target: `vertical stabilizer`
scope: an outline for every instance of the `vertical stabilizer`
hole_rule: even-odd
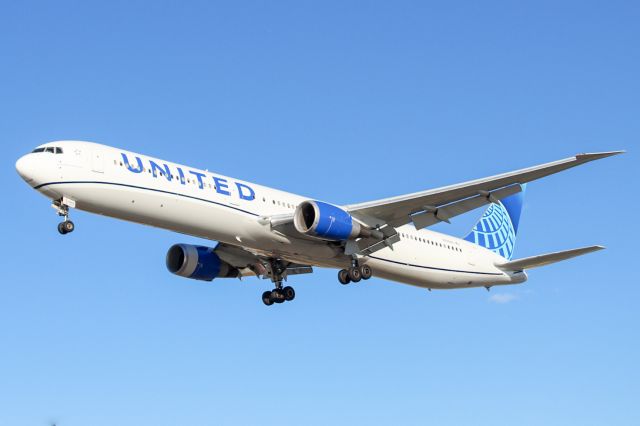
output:
[[[511,259],[513,254],[523,203],[526,186],[522,184],[522,191],[508,197],[496,203],[490,204],[472,230],[464,239],[493,251],[507,259]]]

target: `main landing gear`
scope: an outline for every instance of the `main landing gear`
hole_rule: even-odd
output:
[[[341,284],[346,285],[352,282],[356,283],[362,280],[367,280],[373,276],[373,272],[371,267],[366,264],[359,265],[357,261],[358,260],[354,260],[351,267],[347,269],[343,269],[338,272],[338,279]]]
[[[74,231],[75,227],[74,223],[69,219],[69,206],[63,202],[64,200],[57,200],[53,202],[52,207],[56,209],[59,216],[64,217],[64,220],[58,224],[57,228],[59,233],[63,235],[70,233]]]
[[[284,278],[283,273],[287,270],[280,259],[273,259],[270,264],[271,270],[271,279],[275,286],[274,290],[266,291],[262,294],[262,300],[265,305],[269,306],[275,303],[281,303],[294,300],[295,296],[295,290],[290,286],[283,287],[283,280]]]

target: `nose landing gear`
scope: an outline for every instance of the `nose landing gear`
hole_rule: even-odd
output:
[[[74,207],[76,203],[71,200],[65,198],[53,201],[52,207],[57,210],[57,215],[64,217],[64,221],[59,223],[57,227],[59,233],[63,235],[70,233],[74,231],[75,227],[74,223],[69,219],[69,207]]]
[[[59,223],[57,228],[59,233],[63,235],[64,235],[71,232],[75,229],[75,226],[73,222],[69,220],[65,220],[65,221]]]

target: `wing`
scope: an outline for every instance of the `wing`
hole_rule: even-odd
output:
[[[624,151],[606,152],[581,154],[565,159],[480,179],[430,190],[373,201],[349,205],[343,207],[357,219],[369,226],[374,227],[385,224],[395,227],[400,226],[413,221],[418,229],[428,226],[441,221],[447,221],[453,217],[508,196],[521,190],[520,185],[591,161],[623,153]]]
[[[255,275],[266,279],[271,277],[271,264],[268,257],[264,256],[241,247],[225,243],[219,243],[214,250],[217,255],[223,260],[239,270],[241,276],[248,276]],[[283,276],[310,273],[314,272],[311,266],[289,262],[284,262],[284,267]]]

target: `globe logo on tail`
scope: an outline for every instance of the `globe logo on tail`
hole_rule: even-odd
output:
[[[513,254],[516,237],[516,230],[509,214],[502,202],[492,204],[486,209],[481,218],[471,232],[464,239],[486,248],[498,254],[507,259],[511,259]]]

